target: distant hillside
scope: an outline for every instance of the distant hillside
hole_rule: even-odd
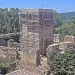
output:
[[[67,12],[65,13],[59,13],[63,22],[67,22],[73,20],[75,20],[75,12]]]
[[[64,19],[75,18],[75,12],[67,12],[65,13],[58,13],[61,15],[62,19]]]

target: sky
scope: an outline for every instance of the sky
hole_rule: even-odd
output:
[[[0,0],[0,8],[6,8],[4,7],[11,8],[18,8],[16,7],[21,8],[44,8],[47,9],[45,8],[52,9],[53,9],[57,11],[58,12],[70,12],[75,11],[75,0]]]

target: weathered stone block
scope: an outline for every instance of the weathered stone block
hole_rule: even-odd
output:
[[[70,42],[75,44],[75,36],[68,36],[68,35],[64,37],[64,42]]]
[[[60,41],[60,34],[53,34],[54,36],[54,43],[59,43]]]
[[[60,42],[59,45],[59,49],[64,51],[69,49],[70,48],[74,47],[74,44],[71,42]]]

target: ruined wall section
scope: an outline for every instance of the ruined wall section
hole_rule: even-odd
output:
[[[22,34],[21,38],[22,37],[21,41],[22,43],[22,48],[21,48],[23,52],[23,57],[24,59],[23,60],[27,62],[28,61],[32,62],[30,63],[35,62],[36,63],[36,53],[38,49],[39,51],[39,34],[38,33],[34,33],[30,32],[29,31],[27,26],[22,26],[23,28],[21,34]],[[35,58],[35,61],[34,60]]]

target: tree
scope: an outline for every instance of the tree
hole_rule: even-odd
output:
[[[62,25],[62,22],[60,14],[57,13],[55,17],[56,22],[55,23],[55,28],[56,28]]]
[[[9,16],[10,20],[9,22],[10,22],[11,31],[14,32],[14,31],[17,32],[19,31],[19,15],[18,14],[19,10],[20,9],[16,8],[17,9],[11,8],[9,12]]]
[[[71,50],[67,51],[64,53],[63,54],[59,53],[55,54],[52,59],[52,60],[48,62],[48,63],[50,67],[52,72],[53,70],[54,74],[55,75],[75,75],[75,51],[74,50]]]
[[[19,13],[18,15],[19,9],[18,8],[14,9],[15,8],[11,8],[9,11],[8,8],[3,8],[5,9],[0,8],[0,33],[8,33],[19,32],[20,28],[19,23]]]
[[[0,8],[0,33],[3,33],[2,29],[3,31],[4,21],[4,9]]]
[[[75,37],[75,24],[73,23],[64,23],[63,25],[58,27],[57,29],[56,27],[56,31],[60,34],[64,36],[67,35],[74,35]]]

